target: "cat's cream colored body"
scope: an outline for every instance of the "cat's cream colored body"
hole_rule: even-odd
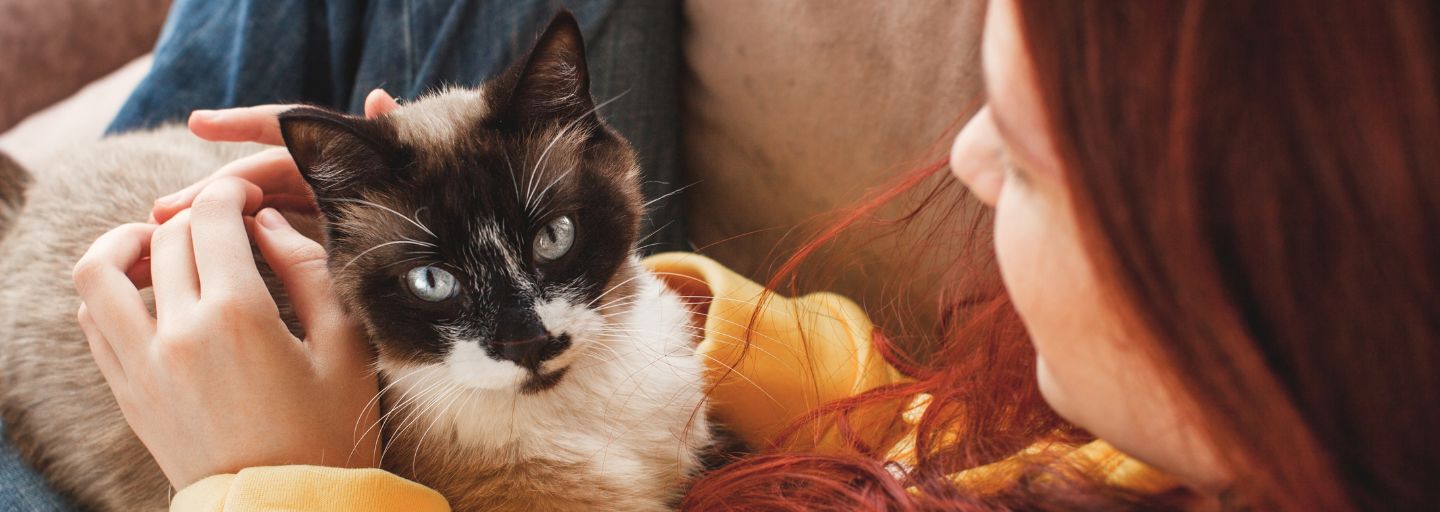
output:
[[[103,378],[90,355],[87,343],[76,321],[78,300],[69,276],[76,261],[99,235],[120,224],[145,220],[153,199],[195,182],[231,160],[256,151],[260,146],[203,143],[178,126],[151,133],[121,136],[70,149],[30,172],[34,180],[25,191],[26,202],[0,243],[0,408],[8,441],[60,491],[73,496],[80,506],[109,510],[164,509],[170,489],[163,474],[125,422]]]
[[[696,453],[711,441],[703,407],[702,366],[693,352],[686,309],[632,258],[620,274],[632,280],[634,306],[603,318],[605,333],[576,354],[567,378],[551,390],[533,394],[461,387],[437,369],[384,368],[387,446],[385,468],[440,490],[457,510],[660,510],[672,505],[699,464]],[[0,405],[9,441],[58,488],[86,506],[104,510],[162,509],[171,491],[159,469],[125,423],[74,320],[78,303],[70,281],[70,269],[92,240],[115,225],[144,220],[154,198],[195,182],[233,159],[258,150],[258,146],[201,142],[178,127],[116,137],[74,150],[32,172],[35,179],[26,192],[27,203],[0,244]],[[276,296],[283,310],[288,310],[282,295]]]

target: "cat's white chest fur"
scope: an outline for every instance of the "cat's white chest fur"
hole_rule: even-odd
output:
[[[712,442],[704,406],[704,366],[694,350],[694,328],[684,304],[652,275],[641,270],[625,313],[602,317],[596,315],[574,355],[565,362],[569,369],[556,387],[528,395],[517,389],[480,389],[458,385],[453,367],[438,365],[387,372],[394,383],[387,392],[387,402],[412,411],[406,418],[390,418],[397,436],[423,436],[415,442],[453,445],[457,456],[482,457],[496,464],[538,459],[593,468],[597,476],[625,483],[657,478],[662,472],[684,478],[699,467],[699,451]]]

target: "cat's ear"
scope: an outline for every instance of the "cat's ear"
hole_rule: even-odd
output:
[[[280,130],[285,143],[296,163],[302,176],[311,187],[323,211],[327,210],[326,199],[354,197],[389,174],[386,138],[378,125],[371,121],[314,108],[301,107],[279,115]]]
[[[561,11],[552,20],[524,62],[517,70],[509,107],[512,115],[519,120],[554,119],[570,119],[593,114],[594,103],[590,91],[590,81],[581,31],[578,22],[569,11]]]

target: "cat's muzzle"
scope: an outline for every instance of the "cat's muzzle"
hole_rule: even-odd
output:
[[[542,364],[558,356],[571,346],[570,335],[564,334],[555,337],[547,333],[520,339],[497,339],[491,342],[495,351],[501,359],[509,361],[536,374],[540,373]]]

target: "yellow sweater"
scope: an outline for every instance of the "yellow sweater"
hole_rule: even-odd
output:
[[[796,298],[773,296],[761,304],[763,287],[702,256],[682,252],[649,257],[644,263],[685,296],[710,297],[704,324],[706,336],[696,349],[707,356],[711,381],[722,378],[712,394],[712,414],[752,446],[774,450],[822,452],[842,450],[838,436],[821,431],[794,436],[781,446],[776,435],[817,406],[885,385],[904,382],[905,377],[884,361],[871,345],[872,324],[856,304],[838,295],[822,293]],[[212,476],[181,490],[173,499],[171,510],[235,511],[302,510],[327,511],[406,510],[419,512],[450,510],[445,500],[433,490],[381,470],[327,468],[308,465],[249,468],[234,474]],[[1081,446],[1036,446],[1015,457],[955,475],[956,482],[978,489],[999,488],[1016,476],[1022,455],[1042,451],[1062,454],[1066,462],[1100,476],[1112,485],[1148,493],[1173,489],[1176,483],[1099,441]],[[911,403],[868,409],[856,418],[853,431],[864,433],[867,445],[889,447],[890,458],[903,462],[912,461],[913,426],[925,404],[924,395]],[[753,319],[749,349],[743,346]]]

